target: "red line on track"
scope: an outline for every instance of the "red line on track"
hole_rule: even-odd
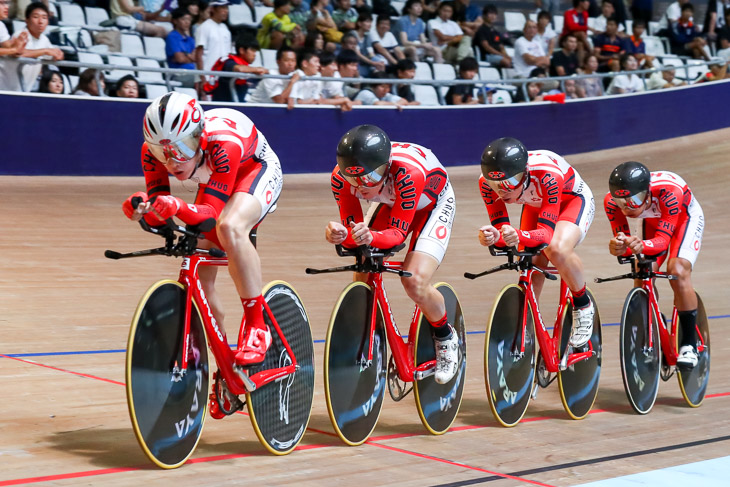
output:
[[[375,446],[389,450],[414,456],[425,459],[439,462],[458,467],[465,468],[497,476],[502,478],[515,480],[545,487],[555,487],[551,485],[514,476],[467,465],[461,463],[448,460],[407,450],[402,449],[376,443],[372,443],[369,439],[366,443]]]
[[[52,481],[79,478],[102,475],[135,471],[143,469],[141,467],[124,467],[120,468],[114,468],[71,473],[36,477],[30,478],[0,481],[0,486],[6,486]]]
[[[0,357],[15,360],[21,362],[46,368],[71,374],[76,375],[81,377],[94,379],[110,383],[117,385],[125,386],[125,383],[92,375],[68,370],[44,364],[30,360],[20,358],[16,357],[11,357],[6,355],[0,354]]]

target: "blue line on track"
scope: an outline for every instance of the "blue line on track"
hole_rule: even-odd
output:
[[[73,351],[65,352],[44,352],[38,353],[0,354],[9,357],[24,358],[33,357],[56,356],[81,355],[101,354],[122,353],[127,351],[124,349],[112,349],[110,350]],[[723,315],[710,316],[708,319],[717,319],[730,318],[730,314]],[[476,335],[485,333],[485,331],[472,331],[467,333],[467,335]],[[611,326],[618,326],[620,323],[603,323],[602,327]],[[324,343],[324,338],[319,340],[314,340],[314,343]],[[229,346],[233,347],[236,345],[231,345]]]

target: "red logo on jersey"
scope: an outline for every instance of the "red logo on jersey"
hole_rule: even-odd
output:
[[[444,239],[446,237],[447,233],[447,229],[446,227],[442,225],[437,228],[435,232],[436,236],[440,239]]]
[[[351,175],[356,175],[360,174],[364,172],[364,168],[359,166],[350,166],[352,167],[345,168],[345,173],[346,172]]]
[[[501,179],[505,178],[506,174],[500,171],[493,171],[488,173],[488,177],[491,179]]]
[[[695,240],[694,244],[694,248],[697,252],[699,250],[700,246],[700,244],[698,240]]]
[[[266,202],[267,204],[271,203],[271,202],[273,195],[271,191],[267,191],[266,196]]]
[[[614,196],[621,197],[626,197],[630,196],[630,191],[623,189],[618,190],[614,191]]]

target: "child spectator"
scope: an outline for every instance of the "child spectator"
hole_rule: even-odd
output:
[[[607,20],[606,28],[606,32],[595,36],[593,40],[594,46],[593,51],[599,62],[599,72],[619,71],[619,59],[625,52],[625,42],[617,36],[618,26],[616,18],[611,18]]]
[[[399,61],[396,67],[396,77],[399,79],[415,79],[416,64],[410,59],[404,59]],[[397,85],[393,84],[393,91],[400,97],[405,99],[409,102],[415,102],[415,96],[412,91],[410,84],[403,84]]]
[[[394,35],[390,31],[390,17],[381,15],[376,19],[376,30],[371,36],[371,44],[375,53],[383,58],[391,65],[396,65],[399,60],[406,58]]]
[[[479,100],[474,95],[475,86],[470,84],[459,84],[450,86],[445,97],[447,105],[465,105],[478,104]],[[477,60],[473,58],[464,58],[459,65],[459,75],[457,79],[466,80],[473,80],[477,75],[479,67]]]
[[[709,56],[704,49],[706,42],[701,36],[699,29],[694,25],[693,20],[694,6],[690,3],[685,3],[681,9],[681,15],[679,19],[671,24],[670,37],[671,50],[673,54],[681,56],[689,56],[695,59],[701,59],[710,60]]]
[[[25,12],[26,28],[14,34],[12,39],[5,40],[2,47],[13,49],[14,55],[0,59],[0,90],[19,91],[23,90],[28,92],[34,89],[36,81],[42,70],[42,64],[20,64],[15,57],[20,56],[24,57],[63,60],[65,56],[60,49],[53,47],[49,39],[44,33],[49,21],[49,8],[41,2],[34,2],[27,6]],[[18,74],[20,67],[20,78]]]
[[[318,55],[311,51],[304,51],[299,53],[298,58],[298,68],[295,73],[299,78],[291,92],[288,99],[288,104],[290,107],[296,104],[319,104],[322,97],[323,81],[316,79],[301,79],[302,77],[313,78],[321,77],[320,70],[320,64]]]
[[[624,53],[620,58],[620,66],[623,73],[614,77],[607,91],[608,94],[615,94],[634,93],[644,91],[644,84],[641,78],[631,72],[637,69],[638,65],[636,59],[632,54]]]
[[[211,69],[215,71],[247,73],[260,75],[269,73],[268,69],[261,67],[253,67],[249,65],[254,61],[259,50],[259,45],[256,39],[252,38],[250,34],[243,33],[237,37],[235,46],[236,54],[230,54],[226,57],[218,60]],[[212,101],[243,102],[250,86],[245,78],[218,77],[214,82],[206,84],[204,88],[206,92],[212,94]],[[237,97],[232,94],[232,83]]]
[[[497,18],[497,8],[492,4],[488,4],[483,8],[482,13],[483,22],[477,31],[473,40],[473,45],[478,47],[480,54],[480,59],[487,62],[491,65],[496,67],[509,68],[512,66],[512,60],[506,52],[503,42],[504,36],[494,28],[494,24]]]
[[[337,0],[336,3],[337,7],[332,14],[332,19],[339,30],[344,33],[348,32],[355,29],[358,16],[358,11],[353,8],[352,9],[351,0]]]
[[[299,46],[304,42],[304,36],[301,27],[292,21],[288,15],[291,9],[290,0],[274,0],[274,10],[265,15],[261,21],[261,28],[259,29],[256,37],[260,47],[264,49],[277,49],[285,43],[288,45]]]
[[[549,68],[550,64],[550,59],[544,51],[541,44],[534,39],[537,32],[537,24],[533,21],[529,20],[524,24],[523,35],[514,42],[515,52],[513,62],[516,75],[520,77],[529,77],[532,70],[537,67],[544,68]]]
[[[72,94],[79,96],[102,96],[105,89],[105,81],[103,72],[98,72],[94,69],[86,69],[81,74],[79,78],[78,85]],[[97,72],[98,74],[98,83],[97,80]]]
[[[364,105],[385,105],[398,106],[409,105],[408,101],[394,94],[390,93],[391,85],[388,83],[380,83],[377,81],[390,78],[386,73],[381,72],[377,72],[372,75],[373,80],[366,89],[364,89],[357,94],[355,101],[360,101]]]
[[[64,82],[60,73],[52,70],[46,70],[40,78],[38,91],[39,93],[58,94],[63,94],[64,90]]]
[[[582,78],[577,81],[577,88],[581,98],[602,96],[604,92],[602,79],[598,77],[592,77],[590,78]],[[581,68],[577,74],[586,75],[594,74],[598,68],[598,61],[595,55],[592,54],[587,56]]]
[[[440,4],[437,10],[437,17],[429,21],[428,25],[431,35],[431,42],[440,49],[443,58],[447,63],[456,64],[463,59],[472,55],[471,41],[471,37],[465,35],[460,26],[451,19],[453,14],[453,8],[450,2],[445,2]]]
[[[646,54],[646,48],[645,43],[642,39],[646,26],[643,20],[639,19],[634,21],[632,27],[632,35],[626,40],[626,52],[634,55],[642,68],[652,68],[653,66],[654,57]]]
[[[133,75],[129,74],[124,76],[118,80],[116,84],[115,95],[120,98],[139,98],[140,87],[138,81]]]
[[[552,57],[556,45],[557,37],[557,33],[551,28],[551,17],[549,13],[545,11],[541,11],[538,15],[537,22],[537,31],[535,35],[535,40],[541,44],[547,56]]]
[[[337,81],[323,81],[321,99],[321,103],[339,106],[342,111],[350,111],[355,103],[344,95],[344,83]],[[323,52],[320,56],[320,72],[323,77],[333,77],[337,78],[341,77],[338,71],[338,65],[333,54],[329,52]],[[357,71],[357,60],[355,60],[355,71]]]
[[[290,75],[290,79],[285,79],[265,78],[260,81],[250,97],[249,102],[254,103],[274,103],[285,104],[287,103],[294,85],[299,79],[299,75],[295,73],[297,62],[296,53],[293,48],[285,45],[280,48],[276,54],[276,60],[278,69],[270,71],[270,74]]]
[[[576,73],[579,66],[579,62],[577,54],[577,40],[573,34],[567,34],[561,38],[561,50],[555,53],[552,57],[550,67],[550,76],[570,76]]]
[[[410,59],[416,62],[423,56],[429,56],[433,57],[435,63],[440,63],[444,61],[440,50],[429,42],[425,34],[426,24],[420,17],[423,12],[423,5],[420,0],[408,0],[403,9],[402,15],[397,22],[397,30],[399,33],[400,44],[404,47],[404,54]]]
[[[669,88],[686,85],[686,83],[680,80],[675,77],[675,69],[674,68],[666,70],[654,72],[652,74],[647,82],[647,90],[653,90]]]
[[[228,20],[228,0],[212,0],[209,5],[210,7],[210,17],[199,26],[195,34],[196,48],[196,67],[200,70],[210,70],[217,61],[221,58],[227,58],[231,51],[231,34],[225,22]],[[202,76],[202,81],[206,82],[206,77]]]

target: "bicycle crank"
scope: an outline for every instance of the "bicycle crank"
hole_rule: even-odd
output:
[[[238,411],[242,410],[245,404],[235,395],[230,392],[226,384],[224,378],[223,380],[217,372],[215,375],[215,384],[214,388],[216,400],[220,409],[220,411],[227,415],[231,415]],[[229,407],[225,407],[227,403]]]
[[[399,379],[397,370],[393,356],[391,355],[389,360],[387,374],[387,380],[389,393],[392,399],[397,402],[403,399],[413,388],[412,386],[406,390],[407,386],[405,382]]]
[[[540,353],[536,367],[536,373],[537,381],[538,385],[542,388],[546,388],[557,378],[557,374],[551,377],[551,373],[547,369],[543,356]],[[537,391],[536,389],[533,394],[536,395]]]

